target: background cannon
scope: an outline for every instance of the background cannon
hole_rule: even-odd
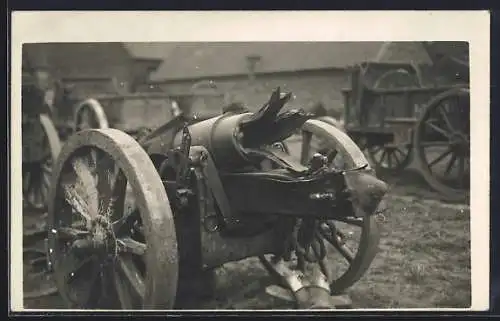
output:
[[[61,294],[69,306],[82,308],[153,309],[172,308],[180,305],[179,297],[190,281],[222,264],[257,255],[266,268],[277,278],[276,282],[295,299],[299,308],[332,308],[331,295],[342,292],[356,282],[367,270],[376,252],[378,241],[377,226],[373,215],[386,190],[385,184],[376,178],[363,154],[347,135],[325,122],[314,120],[301,111],[279,112],[290,96],[280,94],[279,89],[258,113],[226,113],[206,120],[187,122],[179,116],[137,141],[122,131],[115,129],[83,130],[72,135],[63,147],[55,165],[49,204],[49,233],[47,255]],[[277,146],[298,128],[321,135],[334,153],[326,157],[316,154],[305,164]]]

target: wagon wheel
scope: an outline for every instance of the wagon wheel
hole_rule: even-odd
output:
[[[328,249],[328,253],[321,265],[327,269],[328,277],[332,294],[339,294],[351,286],[361,278],[370,266],[378,250],[379,232],[375,216],[371,216],[367,218],[357,218],[351,217],[340,220],[330,220],[321,222],[321,227],[328,226],[330,232],[335,230],[335,237],[323,232],[323,242],[332,246]],[[345,133],[331,125],[319,120],[308,120],[302,128],[302,139],[300,147],[296,144],[289,146],[293,156],[301,159],[301,163],[306,165],[313,156],[315,152],[320,151],[329,157],[332,165],[339,169],[349,169],[361,167],[369,163],[360,149]],[[314,144],[314,140],[322,142]],[[331,261],[328,265],[325,260]],[[367,170],[371,169],[368,164]]]
[[[73,135],[64,146],[55,166],[49,208],[49,247],[50,259],[58,289],[65,302],[72,308],[95,309],[168,309],[173,306],[177,289],[178,262],[177,239],[170,203],[161,180],[151,160],[139,144],[128,135],[115,129],[81,131]]]
[[[39,117],[39,122],[28,123],[24,126],[30,126],[31,128],[23,129],[23,137],[24,144],[23,153],[23,200],[28,208],[39,210],[44,210],[47,205],[48,195],[50,187],[50,180],[52,173],[52,166],[57,158],[61,148],[61,143],[55,127],[49,116],[42,114]]]
[[[345,131],[345,129],[343,123],[337,119],[333,117],[327,116],[323,116],[318,118],[317,119],[325,122],[343,131]]]
[[[455,87],[438,95],[431,100],[423,112],[415,129],[414,142],[416,154],[419,163],[422,176],[430,186],[447,197],[451,200],[464,200],[467,196],[470,185],[470,111],[469,89],[464,87]]]
[[[408,166],[411,161],[411,148],[406,145],[390,144],[386,144],[381,146],[371,146],[366,149],[367,154],[371,162],[377,170],[395,171],[400,171],[404,169]]]
[[[74,130],[75,132],[87,129],[104,129],[109,127],[108,121],[104,111],[101,104],[97,100],[93,99],[87,99],[79,104],[76,108],[75,116],[74,121]]]
[[[401,143],[391,143],[380,146],[370,146],[366,148],[366,154],[371,162],[377,170],[393,171],[396,172],[405,169],[411,161],[412,151],[411,145],[406,142]],[[411,73],[405,69],[396,69],[394,70],[390,70],[381,75],[375,82],[373,86],[374,89],[387,88],[406,88],[411,87],[413,88],[421,86],[421,81],[418,76]]]

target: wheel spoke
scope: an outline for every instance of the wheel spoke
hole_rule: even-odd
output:
[[[26,168],[23,172],[23,194],[27,194],[29,191],[31,179],[31,171],[27,169]]]
[[[449,141],[445,140],[447,141],[428,141],[420,142],[419,146],[420,146],[424,148],[433,147],[449,147]]]
[[[51,174],[52,173],[48,173],[44,171],[43,173],[42,171],[42,178],[43,184],[47,189],[48,190],[50,189],[51,181],[50,182]]]
[[[83,275],[85,273],[80,273],[84,267],[89,267],[87,266],[91,265],[91,269],[94,273],[96,268],[94,263],[95,258],[96,257],[92,255],[78,261],[76,265],[71,267],[67,270],[66,269],[65,277],[64,279],[66,284],[68,285],[72,283],[77,279]]]
[[[407,154],[402,151],[401,148],[397,147],[395,150],[395,152],[399,153],[403,158],[403,159],[405,158]]]
[[[112,159],[107,155],[99,151],[96,151],[96,166],[97,186],[96,186],[99,196],[100,214],[108,214],[109,208],[109,204],[111,200],[112,196],[112,186],[114,178],[115,165]]]
[[[383,151],[380,163],[383,165],[386,165],[388,162],[389,156],[390,156],[387,150],[387,149],[384,148]]]
[[[459,159],[458,180],[460,182],[460,186],[463,186],[463,182],[465,177],[465,158],[464,156],[460,156]]]
[[[327,237],[326,240],[344,257],[350,265],[354,261],[355,255],[351,250],[343,241],[338,235],[335,235],[335,237]]]
[[[129,292],[127,288],[119,276],[118,272],[115,272],[113,276],[114,285],[121,305],[122,310],[123,309],[133,309],[132,299]]]
[[[324,222],[319,230],[320,235],[330,243],[348,262],[348,263],[352,263],[355,257],[355,255],[345,243],[344,239],[345,235],[336,229],[335,225],[331,222],[327,221],[329,222]]]
[[[48,199],[50,187],[50,178],[45,175],[43,174],[45,173],[41,173],[41,180],[39,189],[40,189],[41,194],[43,203]]]
[[[127,238],[122,238],[117,240],[117,242],[121,252],[130,253],[137,255],[142,256],[145,254],[147,245],[145,244],[137,241],[129,237],[125,237]]]
[[[102,267],[100,275],[101,281],[101,291],[100,295],[101,299],[101,306],[108,308],[115,309],[120,308],[117,301],[117,289],[115,283],[115,278],[114,265],[110,264]]]
[[[85,219],[86,223],[90,222],[92,218],[92,214],[90,214],[87,203],[83,199],[76,191],[74,185],[68,184],[63,184],[62,187],[65,197],[65,201],[72,207],[75,212],[79,214]]]
[[[337,155],[338,155],[338,151],[336,149],[332,150],[328,155],[327,158],[327,162],[330,167],[333,163],[334,165],[334,161]]]
[[[447,176],[448,176],[455,162],[457,157],[455,153],[453,153],[453,154],[449,161],[444,173],[446,177]]]
[[[449,132],[453,132],[454,130],[454,128],[451,123],[447,115],[446,110],[444,110],[442,106],[439,106],[438,108],[439,112],[445,123],[448,128]]]
[[[41,165],[41,169],[42,173],[43,173],[47,175],[50,177],[51,173],[52,175],[52,170],[51,165],[46,163],[42,163]]]
[[[401,165],[403,160],[404,160],[404,157],[402,161],[397,154],[399,153],[397,152],[402,153],[398,148],[397,148],[393,150],[393,157],[396,162],[396,166],[400,166]]]
[[[429,167],[431,167],[433,166],[442,160],[452,152],[452,151],[449,147],[447,150],[431,162],[429,163]]]
[[[113,221],[121,219],[125,214],[125,202],[127,187],[127,179],[125,175],[121,169],[119,169],[115,177],[115,180],[113,184],[111,201],[110,203],[112,216],[111,217]]]
[[[329,285],[332,281],[332,274],[329,268],[330,267],[330,263],[328,261],[328,255],[326,255],[318,262],[322,273],[324,274],[327,280],[327,281]]]
[[[119,235],[122,232],[126,229],[132,229],[133,227],[134,222],[135,222],[140,218],[139,211],[134,209],[126,213],[120,218],[119,219],[112,223],[112,228],[115,234]]]
[[[126,280],[132,291],[134,291],[134,294],[137,295],[141,302],[144,300],[145,294],[145,286],[144,281],[133,261],[130,257],[122,256],[117,257],[117,266],[119,270]]]
[[[30,190],[29,192],[31,196],[31,201],[34,206],[39,207],[42,202],[41,189],[41,184],[40,180],[39,173],[36,173],[38,174],[32,176],[33,179],[30,183]]]
[[[101,289],[101,287],[97,286],[99,281],[102,282],[101,275],[101,270],[96,263],[93,266],[93,272],[91,277],[89,281],[88,282],[88,289],[87,296],[85,300],[85,304],[84,306],[88,308],[96,307],[100,300],[102,296]]]
[[[387,155],[389,156],[387,156],[388,160],[388,168],[392,168],[392,157],[393,153],[392,151],[388,151]]]
[[[364,219],[360,217],[338,217],[334,220],[337,221],[342,222],[347,224],[352,225],[359,227],[363,227],[364,221]]]
[[[310,148],[313,134],[311,132],[303,130],[302,133],[302,139],[301,154],[300,158],[301,162],[303,165],[307,164],[308,160],[309,160]]]
[[[95,180],[93,171],[86,162],[79,158],[76,158],[72,163],[74,172],[76,173],[77,179],[74,185],[75,190],[78,194],[86,196],[84,200],[87,208],[89,209],[89,214],[92,216],[96,216],[98,213],[98,192],[96,188]]]
[[[57,235],[58,238],[64,240],[64,241],[73,239],[89,235],[91,233],[88,231],[82,230],[70,227],[61,227],[56,230],[52,230],[53,233]]]
[[[437,132],[441,134],[445,137],[447,138],[449,137],[449,133],[443,129],[434,124],[429,121],[431,120],[425,122],[425,124],[429,127],[433,129]]]

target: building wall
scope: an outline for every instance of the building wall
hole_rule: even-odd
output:
[[[294,97],[285,107],[289,109],[294,108],[308,107],[313,102],[321,101],[329,109],[340,111],[343,109],[343,100],[341,89],[349,87],[348,78],[348,74],[343,70],[327,70],[323,71],[318,71],[287,73],[264,75],[257,75],[252,83],[247,76],[236,77],[216,78],[212,79],[216,87],[213,91],[225,95],[225,103],[232,101],[238,101],[243,103],[252,110],[256,110],[268,101],[273,90],[280,86],[282,92],[292,92]],[[167,93],[173,95],[190,92],[192,87],[199,81],[192,81],[172,82],[159,84],[160,88]],[[205,90],[210,91],[209,87]]]
[[[125,90],[133,77],[132,58],[122,45],[121,43],[43,43],[39,44],[25,44],[23,52],[31,62],[35,64],[44,64],[48,66],[53,77],[57,79],[85,77],[95,78],[98,77],[116,77],[118,83],[122,83]]]

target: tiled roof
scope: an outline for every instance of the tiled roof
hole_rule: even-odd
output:
[[[266,73],[333,68],[342,68],[368,60],[374,60],[382,47],[384,42],[233,42],[197,43],[168,43],[158,44],[159,47],[166,46],[164,52],[167,53],[162,64],[150,77],[151,81],[194,79],[210,77],[240,75],[247,73],[246,56],[257,55],[262,58],[254,71],[258,73]],[[393,42],[389,47],[383,60],[402,61],[410,61],[430,63],[429,57],[420,44],[413,42],[407,42],[399,43]]]
[[[171,51],[175,48],[175,44],[168,43],[162,42],[164,43],[144,43],[137,42],[133,43],[122,43],[128,51],[134,58],[145,59],[159,59],[163,60],[163,59],[167,58]]]

